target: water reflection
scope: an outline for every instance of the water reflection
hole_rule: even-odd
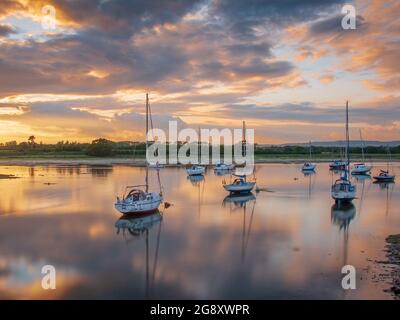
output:
[[[162,214],[158,211],[153,213],[135,216],[124,215],[116,221],[115,226],[117,230],[117,235],[121,234],[127,243],[138,240],[143,237],[145,240],[145,296],[147,298],[151,298],[154,289],[154,285],[157,267],[160,239],[162,224]],[[150,229],[156,226],[158,224],[158,230],[156,238],[156,243],[152,266],[150,266],[149,233]]]
[[[357,175],[352,174],[352,176],[355,180],[357,182],[364,182],[372,179],[371,176],[372,175],[366,174],[355,174]]]
[[[331,220],[333,224],[338,226],[340,230],[344,230],[347,231],[351,222],[354,218],[356,214],[356,207],[351,203],[343,203],[345,204],[337,205],[339,204],[334,204],[331,208]]]
[[[200,182],[204,180],[204,176],[202,175],[188,175],[187,178],[192,184],[192,185],[196,186],[199,185]]]
[[[237,208],[237,207],[242,208],[246,206],[247,202],[251,201],[256,199],[253,193],[248,193],[250,194],[237,194],[229,195],[224,198],[223,203],[224,207],[227,204],[233,204],[233,206]]]
[[[89,172],[95,177],[107,177],[111,172],[112,174],[113,167],[111,166],[93,166],[93,165],[88,167],[88,172]]]
[[[243,195],[243,194],[230,195],[224,198],[223,202],[223,206],[229,205],[230,213],[236,212],[241,209],[243,218],[242,223],[242,234],[241,257],[241,262],[244,263],[249,242],[252,227],[255,208],[256,202],[256,198],[253,193]],[[251,206],[248,211],[249,203]]]
[[[259,164],[257,168],[258,194],[227,196],[219,177],[210,170],[201,178],[188,179],[184,168],[166,168],[162,170],[165,199],[173,205],[161,217],[157,215],[134,218],[120,216],[113,206],[116,194],[120,193],[122,186],[143,182],[145,169],[120,165],[94,176],[89,167],[58,169],[54,166],[36,166],[33,171],[27,167],[0,167],[0,174],[16,174],[20,179],[0,180],[1,195],[0,204],[0,298],[29,298],[105,299],[109,298],[212,299],[307,299],[311,298],[334,299],[343,298],[339,278],[344,248],[348,253],[349,263],[363,271],[368,265],[367,258],[383,259],[386,235],[398,233],[400,226],[400,216],[390,209],[400,206],[400,190],[393,184],[373,184],[369,178],[355,183],[360,184],[354,206],[331,207],[330,190],[332,175],[327,164],[320,164],[317,174],[302,176],[296,164]],[[379,287],[364,277],[358,288],[351,293],[351,298],[391,298]],[[43,264],[56,265],[58,279],[56,292],[42,292],[40,285],[42,275],[39,270]],[[151,174],[149,184],[157,184],[157,176]]]
[[[385,205],[385,213],[386,217],[389,215],[391,199],[392,199],[392,195],[394,190],[395,183],[394,181],[388,182],[384,182],[374,181],[374,184],[379,186],[379,188],[381,192],[385,192],[385,200],[386,198]]]

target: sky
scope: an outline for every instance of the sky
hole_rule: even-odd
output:
[[[144,140],[145,106],[145,92],[149,93],[155,127],[166,129],[169,121],[177,120],[180,128],[240,128],[244,119],[248,128],[254,128],[256,143],[284,143],[343,139],[346,99],[350,104],[351,137],[358,140],[361,128],[364,140],[399,140],[400,118],[400,1],[350,0],[264,0],[132,0],[0,0],[0,142],[25,141],[33,134],[38,142],[53,143],[63,140],[86,142],[101,137],[116,141]],[[356,30],[343,30],[341,22],[344,16],[341,9],[347,3],[356,8]],[[45,22],[48,5],[54,8],[56,25],[51,29]]]

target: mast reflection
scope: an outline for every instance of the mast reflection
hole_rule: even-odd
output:
[[[127,243],[135,239],[145,238],[145,254],[146,268],[145,291],[145,298],[149,299],[152,295],[156,272],[161,231],[163,215],[158,210],[155,212],[132,216],[128,215],[124,215],[117,220],[115,224],[117,231],[117,235],[121,234]],[[157,234],[156,245],[151,273],[151,280],[150,277],[150,261],[149,238],[149,230],[157,225],[159,226]]]

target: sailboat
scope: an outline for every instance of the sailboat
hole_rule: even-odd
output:
[[[390,156],[390,151],[389,147],[387,147],[388,153],[387,169],[385,170],[380,170],[380,174],[376,176],[373,177],[376,183],[385,182],[394,182],[395,178],[395,175],[391,174],[390,174],[389,170],[390,162],[391,154]]]
[[[355,163],[351,172],[353,175],[364,174],[369,174],[372,168],[372,166],[371,164],[367,164],[365,163],[364,146],[364,142],[362,138],[362,133],[360,128],[360,138],[361,144],[362,158],[362,162],[360,163]]]
[[[223,186],[225,190],[233,194],[234,193],[250,193],[253,189],[256,183],[255,181],[248,182],[245,175],[240,175],[232,174],[235,178],[233,182],[229,184],[227,184],[224,180],[223,182]]]
[[[331,189],[331,194],[333,198],[337,204],[341,204],[343,202],[351,202],[356,196],[356,186],[351,183],[349,176],[350,158],[349,151],[350,147],[349,136],[349,128],[348,105],[348,100],[346,103],[346,156],[347,160],[346,167],[343,174],[340,179],[336,180]]]
[[[250,193],[253,189],[255,187],[256,181],[247,181],[247,178],[245,174],[241,174],[233,173],[230,177],[235,177],[234,181],[231,183],[227,184],[224,178],[223,183],[223,188],[231,194]],[[243,156],[246,156],[247,151],[246,130],[245,124],[243,121],[242,153]],[[254,170],[253,173],[254,175]]]
[[[148,165],[146,161],[146,171],[145,184],[141,185],[126,186],[125,192],[122,198],[117,197],[117,200],[114,206],[120,212],[124,214],[140,214],[148,212],[152,212],[157,211],[159,207],[163,200],[161,188],[161,183],[160,186],[160,193],[153,192],[149,192],[148,175]],[[148,128],[149,112],[150,110],[148,94],[146,94],[146,150],[147,152],[148,144],[147,136]]]
[[[340,159],[336,159],[332,161],[329,165],[330,170],[335,170],[333,171],[340,170],[345,170],[346,166],[346,162],[347,161],[343,160],[343,149],[344,148],[340,147],[340,151],[341,157]]]
[[[185,169],[188,175],[188,176],[192,176],[203,175],[205,172],[205,167],[201,165],[197,164],[193,164],[195,165],[192,165]],[[201,154],[200,139],[200,131],[199,129],[199,134],[198,147],[197,145],[198,150],[199,162],[200,163]]]
[[[303,168],[302,166],[302,171],[314,171],[316,167],[316,165],[315,163],[311,163],[312,157],[312,145],[310,140],[309,145],[309,153],[310,151],[309,159],[310,157],[310,162],[308,162],[304,163]]]
[[[233,170],[235,166],[234,164],[228,164],[224,163],[221,161],[215,164],[217,165],[214,166],[214,170],[217,171],[226,171]]]

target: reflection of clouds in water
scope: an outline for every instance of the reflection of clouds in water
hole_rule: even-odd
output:
[[[242,260],[243,228],[243,208],[232,212],[221,204],[227,193],[222,189],[221,178],[209,172],[200,184],[201,197],[201,216],[198,217],[199,188],[188,181],[184,169],[165,168],[161,172],[167,200],[175,205],[164,211],[157,264],[152,292],[155,298],[255,298],[334,298],[339,297],[337,261],[344,237],[338,236],[338,226],[332,225],[331,214],[339,224],[347,218],[332,213],[330,191],[331,176],[327,167],[321,164],[313,190],[313,197],[309,200],[304,192],[308,185],[308,177],[293,182],[293,172],[298,173],[296,166],[275,165],[259,165],[257,172],[257,182],[279,193],[258,192],[244,260]],[[5,263],[0,263],[0,297],[14,296],[21,297],[24,292],[13,292],[3,283],[14,280],[8,266],[22,257],[26,263],[19,264],[19,268],[27,268],[19,279],[29,279],[29,268],[45,261],[63,270],[74,270],[73,278],[65,276],[58,295],[67,298],[143,298],[145,294],[146,262],[145,239],[142,235],[127,243],[116,233],[115,222],[121,217],[113,208],[115,197],[123,186],[143,180],[144,169],[129,167],[114,167],[112,173],[105,178],[98,179],[90,174],[60,176],[57,185],[44,186],[39,175],[11,181],[2,189],[1,210],[10,215],[0,217],[0,255]],[[349,255],[354,263],[363,266],[366,257],[359,254],[366,247],[373,253],[382,249],[375,239],[400,226],[399,217],[390,214],[385,223],[384,204],[387,197],[375,186],[364,200],[363,214],[352,217],[351,234],[352,238]],[[157,241],[158,224],[148,230],[150,258],[154,258]],[[52,190],[50,198],[63,205],[44,208],[35,210],[35,206],[46,200],[46,190]],[[275,197],[275,193],[292,194],[297,188],[301,188],[301,196],[290,198]],[[357,295],[368,297],[368,291],[380,296],[374,288],[357,289]],[[398,190],[393,189],[392,206],[399,201]],[[250,220],[251,200],[247,204],[246,227]],[[57,175],[53,167],[45,173]],[[41,291],[34,297],[44,297]]]
[[[22,298],[35,299],[47,296],[51,298],[51,291],[44,292],[41,286],[42,277],[44,276],[41,272],[43,266],[49,264],[44,260],[30,261],[23,257],[15,256],[0,260],[0,297],[2,292],[6,292],[6,297],[13,298]],[[78,280],[76,270],[72,267],[67,267],[63,266],[59,268],[56,267],[56,280],[60,291],[53,295],[53,297],[63,297],[59,293],[63,292],[66,286],[68,286]]]

